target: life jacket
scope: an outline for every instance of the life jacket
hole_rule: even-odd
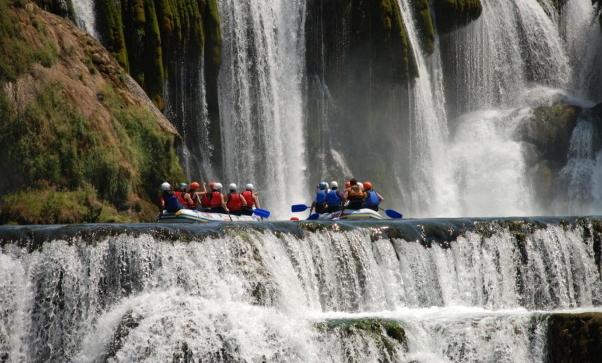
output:
[[[181,204],[182,206],[187,205],[186,200],[185,202],[184,195],[186,193],[179,191],[174,192],[174,193],[176,197]]]
[[[373,190],[371,190],[367,192],[367,198],[364,203],[365,206],[369,208],[372,207],[376,207],[380,204],[380,200],[377,193]]]
[[[183,208],[183,206],[180,202],[176,194],[174,192],[173,194],[165,193],[163,196],[165,210],[170,213],[174,213],[178,211]]]
[[[243,192],[242,195],[246,202],[248,208],[252,208],[255,204],[256,203],[255,198],[252,191],[248,190],[247,190]]]
[[[228,199],[227,204],[227,208],[232,211],[238,211],[242,210],[243,205],[242,200],[242,196],[238,193],[230,193]]]
[[[330,206],[339,206],[341,203],[342,199],[338,190],[331,190],[326,196],[326,203]]]
[[[358,185],[354,185],[353,187],[352,185],[348,192],[348,199],[351,200],[363,200],[365,196],[364,192],[362,191],[361,190]]]
[[[209,193],[205,193],[201,198],[201,204],[203,208],[210,208],[211,206],[211,194]]]
[[[196,210],[197,208],[197,196],[195,192],[191,192],[189,193],[191,201],[187,203],[187,208],[190,209]]]
[[[326,204],[326,198],[327,194],[325,190],[319,190],[316,195],[315,201],[316,205],[321,206],[325,204]]]
[[[212,193],[211,191],[210,207],[213,208],[218,208],[222,206],[221,192],[217,191],[213,191]]]

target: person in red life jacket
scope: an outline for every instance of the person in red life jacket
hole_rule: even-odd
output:
[[[191,198],[189,193],[188,192],[188,185],[185,183],[179,183],[178,188],[178,189],[175,193],[176,196],[181,205],[187,208],[189,208],[189,206],[193,204],[192,198]]]
[[[198,208],[201,204],[201,202],[199,194],[207,193],[206,192],[205,186],[203,183],[203,190],[199,191],[201,185],[197,182],[192,182],[189,187],[188,192],[188,193],[189,198],[185,198],[187,202],[187,207],[188,209],[197,210]]]
[[[211,194],[214,188],[215,182],[210,182],[208,186],[208,190],[203,182],[203,186],[204,192],[198,192],[197,194],[200,198],[200,202],[201,210],[206,212],[210,212],[211,206]]]
[[[221,183],[214,183],[211,193],[210,198],[210,213],[229,213],[225,200],[224,196],[221,192],[223,187]]]
[[[363,205],[364,208],[368,208],[378,212],[379,206],[384,199],[379,193],[373,190],[372,183],[366,180],[363,184],[366,194]]]
[[[175,213],[182,209],[183,205],[179,201],[176,195],[172,190],[171,186],[168,182],[164,182],[161,186],[162,195],[161,196],[161,207],[162,211],[166,211],[169,213]]]
[[[229,193],[226,198],[226,205],[231,214],[239,216],[242,215],[243,210],[247,205],[245,198],[243,198],[241,194],[237,192],[237,186],[234,182],[229,185]]]
[[[261,208],[260,205],[257,193],[254,192],[254,188],[253,184],[248,183],[245,187],[245,191],[241,193],[246,203],[246,207],[243,209],[242,214],[245,215],[249,215],[249,216],[253,215],[253,207],[257,208]]]

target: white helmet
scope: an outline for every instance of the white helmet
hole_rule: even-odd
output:
[[[236,191],[237,189],[237,185],[235,183],[231,183],[229,186],[229,191]]]
[[[170,191],[171,189],[171,185],[167,182],[165,182],[161,184],[161,190],[164,191]]]
[[[324,181],[321,181],[318,185],[318,189],[321,190],[327,190],[328,188],[328,183]]]
[[[248,190],[253,191],[254,189],[254,185],[250,183],[249,183],[245,185],[246,190]]]
[[[363,184],[364,183],[358,182],[357,185],[359,186],[360,190],[363,190],[364,189]]]
[[[330,187],[333,188],[338,188],[338,183],[336,181],[332,181],[330,184]]]
[[[218,182],[219,183],[214,183],[214,185],[213,186],[216,191],[221,191],[223,187],[223,185],[222,184]]]

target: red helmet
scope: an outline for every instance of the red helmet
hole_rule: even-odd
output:
[[[200,184],[197,182],[192,182],[190,185],[190,190],[196,190],[200,188]]]
[[[366,190],[367,191],[372,189],[372,183],[368,181],[367,181],[363,183],[364,190]]]

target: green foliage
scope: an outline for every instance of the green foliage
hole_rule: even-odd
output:
[[[216,0],[110,0],[97,3],[100,30],[104,44],[145,90],[149,96],[160,109],[164,109],[164,84],[170,73],[170,66],[180,61],[182,54],[189,58],[199,57],[205,53],[208,83],[216,83],[221,57],[221,39],[219,18]]]
[[[35,100],[28,105],[22,113],[15,114],[4,99],[0,97],[0,145],[8,156],[8,160],[0,160],[0,167],[20,175],[24,185],[49,185],[61,192],[65,191],[64,197],[46,199],[44,208],[54,210],[46,205],[57,206],[62,202],[66,202],[63,208],[71,209],[72,194],[66,192],[91,186],[94,190],[93,195],[105,200],[120,210],[135,208],[139,210],[148,209],[149,204],[132,203],[134,195],[139,194],[149,200],[154,197],[157,184],[173,177],[182,178],[182,172],[173,146],[174,136],[162,131],[154,118],[145,110],[132,106],[126,106],[121,99],[112,89],[108,89],[105,96],[105,104],[113,116],[112,125],[117,135],[117,140],[110,139],[111,135],[98,131],[92,123],[74,110],[60,85],[52,84],[43,89]],[[31,201],[21,192],[4,201],[10,205],[16,205],[19,211],[24,211],[19,205],[28,205]],[[72,211],[78,216],[86,216],[89,221],[90,211],[76,210]],[[70,219],[51,215],[47,217],[62,221]],[[31,215],[30,223],[41,220],[35,215]],[[24,186],[15,185],[14,190]],[[41,210],[37,204],[35,210]],[[19,214],[13,211],[10,215]],[[99,218],[100,212],[94,215]]]
[[[4,0],[0,0],[0,82],[5,81],[14,81],[21,74],[28,72],[33,64],[38,63],[46,67],[50,66],[57,60],[57,50],[46,37],[41,37],[41,46],[28,42],[24,35],[23,26],[20,22],[11,17],[12,12],[9,11],[12,1]]]

